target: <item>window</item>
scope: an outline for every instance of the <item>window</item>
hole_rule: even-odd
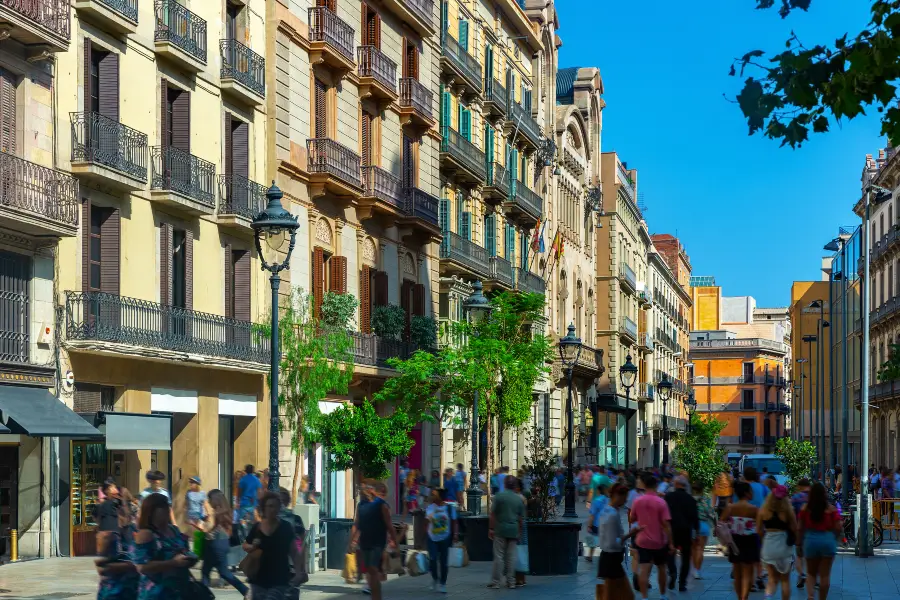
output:
[[[328,137],[327,91],[326,85],[320,79],[315,79],[314,102],[314,134],[315,138],[319,139]]]
[[[119,73],[118,54],[99,48],[94,47],[90,39],[84,39],[84,62],[85,66],[84,93],[84,111],[91,113],[97,113],[114,121],[119,121]]]
[[[186,253],[185,249],[186,243],[186,236],[184,230],[173,230],[171,290],[172,290],[172,298],[171,305],[182,308],[186,307]]]
[[[240,23],[240,19],[243,6],[229,2],[226,5],[226,39],[241,41],[244,37],[241,30]]]
[[[740,426],[740,444],[755,444],[755,419],[751,418],[742,418]]]
[[[373,8],[364,3],[362,4],[361,43],[362,46],[371,46],[380,49],[380,16]]]
[[[374,164],[373,149],[373,139],[374,117],[366,111],[362,111],[360,125],[361,151],[361,166],[366,167]]]
[[[94,208],[91,212],[91,220],[89,234],[90,238],[89,247],[90,250],[88,258],[89,262],[89,282],[87,287],[89,291],[101,291],[101,261],[102,233],[102,224],[105,219],[106,214],[106,210],[99,208]]]
[[[418,48],[414,42],[406,38],[403,38],[403,52],[402,77],[418,80],[419,74],[418,69],[419,59]]]
[[[168,81],[163,79],[161,84],[162,112],[162,138],[163,146],[176,148],[186,153],[190,153],[190,93],[185,90],[169,86]],[[188,172],[185,176],[189,177],[189,169],[177,169],[178,172]]]
[[[115,389],[114,387],[80,383],[75,384],[73,403],[73,410],[77,413],[96,413],[101,411],[110,412],[114,412],[115,396]]]
[[[249,127],[248,123],[236,119],[229,113],[225,113],[225,165],[226,175],[234,175],[245,178],[249,177]]]
[[[0,250],[0,317],[0,361],[26,364],[29,360],[29,330],[30,326],[29,311],[29,289],[31,270],[31,260],[28,256]]]
[[[17,145],[16,118],[17,103],[16,100],[16,79],[14,75],[0,68],[0,151],[10,154],[15,154]]]
[[[170,223],[160,223],[160,302],[164,305],[183,308],[191,310],[193,306],[192,274],[193,270],[193,231],[186,227],[177,227]]]
[[[742,403],[741,408],[747,410],[754,410],[754,390],[742,390]]]
[[[754,363],[743,363],[743,377],[744,383],[752,383],[754,376]]]

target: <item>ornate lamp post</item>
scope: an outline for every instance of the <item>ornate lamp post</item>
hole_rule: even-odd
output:
[[[670,397],[673,385],[668,378],[668,374],[663,373],[661,381],[657,383],[657,390],[663,402],[663,463],[668,464],[669,460],[668,437],[668,427],[667,404]]]
[[[567,409],[567,417],[569,430],[567,437],[567,480],[565,492],[565,507],[564,518],[577,518],[575,507],[575,489],[573,469],[573,448],[574,426],[572,394],[573,376],[573,370],[579,359],[582,347],[581,339],[576,336],[573,322],[568,327],[567,335],[559,340],[559,352],[562,366],[567,372],[568,384]]]
[[[625,449],[624,466],[627,470],[629,463],[629,428],[627,423],[629,416],[627,411],[630,410],[630,391],[635,384],[638,372],[638,367],[633,364],[631,355],[626,355],[626,362],[619,369],[620,378],[626,394],[626,412],[625,417],[626,421],[624,449]]]
[[[688,416],[688,425],[687,430],[691,432],[691,424],[692,418],[696,410],[697,404],[695,397],[694,391],[695,390],[691,389],[688,394],[687,398],[685,401],[685,406],[687,410]]]
[[[279,415],[278,390],[280,353],[279,342],[280,338],[279,329],[278,292],[281,280],[279,273],[288,267],[291,254],[295,244],[295,236],[299,225],[296,217],[284,208],[281,201],[284,193],[273,183],[266,193],[267,207],[253,219],[251,226],[254,232],[256,249],[260,260],[262,269],[270,272],[271,294],[271,336],[270,340],[271,352],[270,377],[270,445],[269,468],[269,489],[276,492],[279,488],[279,459],[278,454],[279,432]],[[281,250],[287,236],[289,243],[282,262],[267,262],[263,250],[263,242],[276,253],[272,261],[277,261],[277,252]]]
[[[470,485],[467,491],[467,502],[469,511],[474,515],[481,515],[481,490],[479,486],[479,469],[478,465],[479,435],[478,413],[479,397],[477,388],[474,397],[471,426],[472,430],[471,436],[472,452],[470,474]],[[483,293],[483,286],[479,280],[473,283],[473,291],[464,304],[463,308],[474,331],[473,335],[477,335],[477,329],[480,324],[489,317],[493,307]]]

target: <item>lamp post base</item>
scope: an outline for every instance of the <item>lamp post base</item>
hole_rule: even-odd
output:
[[[482,492],[480,488],[475,485],[473,485],[468,488],[466,493],[467,499],[467,506],[468,510],[473,516],[477,516],[481,514],[481,502]]]
[[[569,480],[565,487],[565,510],[563,518],[570,518],[577,519],[578,517],[575,506],[576,502],[576,487],[573,481]]]

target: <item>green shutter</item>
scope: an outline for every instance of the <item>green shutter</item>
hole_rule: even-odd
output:
[[[466,140],[471,141],[472,139],[471,116],[471,111],[468,109],[462,109],[460,114],[461,118],[460,123],[461,134]]]
[[[449,199],[442,197],[439,202],[439,222],[441,230],[446,233],[449,229]]]
[[[485,239],[485,245],[489,256],[493,257],[497,255],[496,230],[496,213],[490,213],[484,217]]]
[[[527,266],[528,258],[527,260],[528,248],[528,233],[524,231],[520,233],[520,245],[523,249],[521,255],[521,262],[520,266],[523,270],[527,270]]]
[[[448,2],[441,2],[441,17],[442,21],[441,38],[443,42],[444,36],[449,29],[449,6]]]
[[[486,120],[485,123],[484,133],[486,162],[489,166],[494,160],[494,141],[493,130],[490,124]]]
[[[441,125],[442,129],[449,128],[451,121],[451,96],[449,92],[445,90],[442,92],[441,115]]]
[[[516,187],[518,184],[518,163],[519,157],[518,150],[514,149],[510,149],[510,159],[508,167],[510,171],[511,187],[510,185],[511,195],[515,195],[516,191]]]
[[[507,260],[513,265],[515,265],[515,229],[507,222],[505,225],[505,251]]]
[[[471,213],[467,211],[463,211],[461,217],[461,230],[460,234],[463,238],[467,240],[471,240]]]
[[[457,192],[456,197],[456,212],[455,210],[456,218],[456,232],[461,234],[462,230],[462,215],[463,211],[462,208],[464,200],[463,194],[461,192]]]
[[[494,62],[493,59],[493,50],[492,45],[486,43],[485,50],[485,89],[491,89],[492,85],[493,67]]]
[[[468,21],[466,20],[460,19],[458,24],[459,30],[459,44],[464,50],[468,51]]]

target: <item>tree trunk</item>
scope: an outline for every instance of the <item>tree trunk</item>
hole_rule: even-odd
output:
[[[291,498],[292,506],[296,506],[300,482],[302,475],[303,439],[302,434],[298,434],[298,449],[295,453],[295,460],[293,477],[291,489]]]

